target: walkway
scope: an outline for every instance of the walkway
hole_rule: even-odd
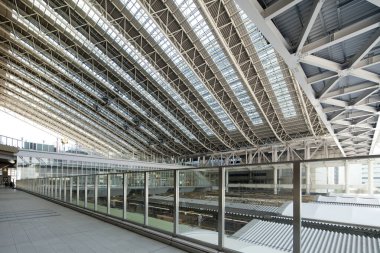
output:
[[[185,252],[159,242],[142,236],[64,207],[26,193],[15,190],[0,188],[0,252],[5,252],[10,253],[15,252],[19,253],[23,252],[32,253],[78,252],[82,253],[93,252],[109,253],[114,252],[143,253],[147,252],[166,253]]]

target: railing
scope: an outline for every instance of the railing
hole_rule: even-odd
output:
[[[115,159],[136,160],[148,162],[164,163],[173,164],[184,165],[186,164],[171,159],[166,157],[139,157],[139,158],[126,154],[105,153],[95,148],[89,148],[79,147],[76,145],[66,145],[64,149],[59,149],[56,144],[49,144],[30,141],[26,139],[18,139],[6,136],[0,135],[0,144],[19,148],[24,150],[46,152],[61,153],[70,154],[83,155],[108,158],[111,159]]]
[[[355,234],[366,242],[378,237],[380,230],[380,222],[375,221],[380,213],[380,200],[372,195],[380,192],[380,182],[373,181],[374,173],[380,173],[380,156],[317,160],[218,167],[147,171],[130,171],[122,173],[113,173],[17,180],[17,187],[35,193],[149,228],[176,238],[182,238],[200,245],[225,252],[249,250],[260,252],[265,248],[277,252],[319,252],[311,250],[307,240],[322,240],[337,233],[341,236]],[[313,235],[301,234],[301,221],[304,231],[311,228],[322,231]],[[343,196],[348,203],[333,202],[332,194]],[[345,215],[333,214],[335,207],[344,213],[354,213],[350,219],[345,219]],[[364,216],[368,214],[369,222],[354,217],[358,209]],[[359,202],[358,193],[367,193],[363,203]],[[347,194],[356,194],[355,204],[351,203]],[[323,210],[317,215],[309,210]],[[363,252],[355,249],[344,252]],[[351,212],[348,208],[356,208],[355,212]]]
[[[1,135],[0,136],[0,144],[14,147],[21,148],[22,148],[22,140]]]

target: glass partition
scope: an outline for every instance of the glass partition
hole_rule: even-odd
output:
[[[302,236],[309,234],[309,240],[319,240],[322,246],[337,237],[349,244],[355,243],[364,249],[373,245],[379,245],[378,237],[380,230],[380,199],[379,195],[380,158],[366,158],[364,159],[350,159],[304,162],[301,163],[303,173],[302,200]],[[337,252],[342,250],[340,244],[330,244],[329,249],[323,249],[324,252]],[[305,251],[308,246],[307,241],[302,240],[301,250]],[[346,248],[344,252],[360,252],[355,249]],[[318,234],[310,232],[318,230]],[[315,249],[322,251],[320,247]]]
[[[123,189],[124,191],[123,184],[123,174],[109,174],[111,178],[110,179],[110,184],[111,182],[110,189],[110,214],[113,216],[120,217],[118,218],[123,218],[123,204],[124,206],[123,199]]]
[[[188,237],[192,239],[204,241],[211,244],[218,245],[218,191],[219,173],[218,169],[187,169],[179,172],[179,234]]]
[[[230,166],[215,168],[202,168],[156,171],[131,171],[124,173],[116,173],[69,177],[18,180],[16,186],[52,197],[58,197],[69,202],[71,188],[71,202],[83,207],[87,199],[87,208],[138,224],[200,244],[221,250],[225,249],[237,252],[322,252],[333,253],[343,251],[353,253],[357,251],[340,247],[338,243],[325,248],[335,238],[339,238],[348,245],[355,243],[364,248],[377,246],[380,232],[380,158],[369,157],[367,158],[354,158],[318,160],[313,161]]]
[[[71,197],[72,202],[70,203],[78,205],[78,201],[79,201],[78,197],[79,193],[78,188],[78,178],[77,176],[73,176],[72,178],[71,176],[72,184],[72,199]]]
[[[246,252],[247,248],[254,252],[273,252],[292,252],[292,246],[293,234],[291,221],[292,217],[293,201],[293,164],[274,164],[272,165],[249,165],[227,168],[225,168],[225,216],[224,220],[225,232],[224,244],[226,248],[233,249],[240,252]],[[276,229],[284,226],[290,226],[279,235]]]
[[[70,185],[71,183],[72,177],[66,177],[64,178],[65,192],[64,199],[62,199],[66,202],[71,203],[70,199],[71,197]]]
[[[85,207],[85,199],[86,195],[85,186],[86,176],[78,176],[79,193],[78,205],[82,207]]]
[[[58,196],[60,200],[64,200],[65,191],[64,184],[65,183],[64,178],[60,177],[62,178],[58,178],[58,184],[59,196]]]
[[[97,211],[104,213],[107,213],[107,175],[101,174],[103,175],[98,175],[98,193],[97,207]]]
[[[88,175],[87,178],[87,207],[88,209],[95,210],[95,180],[96,176],[94,175]]]
[[[149,172],[149,205],[148,212],[149,220],[148,225],[155,228],[168,232],[173,232],[174,224],[173,226],[174,212],[174,171],[157,171],[155,172]]]
[[[144,216],[145,206],[144,196],[145,191],[144,188],[145,172],[131,172],[127,174],[128,179],[128,183],[127,190],[128,188],[127,199],[127,220],[138,223],[144,224]]]

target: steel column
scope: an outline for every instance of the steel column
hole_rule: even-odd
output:
[[[219,198],[218,207],[219,205],[218,212],[218,249],[222,251],[224,247],[225,224],[225,185],[226,183],[225,178],[225,174],[226,172],[225,167],[219,167]]]
[[[174,224],[173,222],[174,227],[173,231],[174,235],[176,235],[180,232],[179,229],[179,170],[175,170],[174,173],[174,213],[174,218],[173,216]]]
[[[125,173],[123,175],[123,219],[127,219],[127,202],[128,186],[128,175],[129,174]]]
[[[98,186],[99,176],[97,175],[95,175],[94,190],[94,210],[97,211],[98,209]]]
[[[85,180],[84,191],[85,195],[84,202],[84,207],[87,208],[87,194],[88,196],[87,192],[88,184],[87,186],[88,182],[88,178],[89,177],[85,176]]]
[[[111,209],[110,205],[111,199],[111,175],[109,174],[107,174],[107,214],[110,214]]]
[[[144,225],[147,226],[149,226],[148,225],[149,205],[148,207],[149,203],[149,176],[148,172],[144,172]]]
[[[294,162],[293,165],[293,253],[300,253],[301,251],[301,212],[302,196],[301,183],[302,175],[300,166],[300,162]]]

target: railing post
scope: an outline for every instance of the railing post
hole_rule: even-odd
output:
[[[70,183],[70,189],[69,196],[70,194],[69,199],[70,203],[72,203],[72,195],[73,181],[73,177],[69,177]]]
[[[301,181],[302,175],[299,161],[295,161],[297,162],[293,162],[293,253],[300,253],[301,251],[301,208],[302,198]]]
[[[60,177],[59,179],[58,177],[59,183],[59,194],[58,195],[60,200],[62,200],[62,177]]]
[[[94,190],[94,210],[97,211],[98,209],[98,175],[95,175]]]
[[[225,167],[219,167],[219,197],[218,206],[219,204],[218,213],[218,249],[222,251],[224,247],[225,224],[225,185],[226,181],[225,180]]]
[[[179,170],[175,170],[174,173],[174,218],[174,224],[173,222],[174,227],[173,229],[174,235],[176,235],[180,232],[179,229]]]
[[[107,174],[107,214],[111,214],[110,213],[111,208],[110,210],[111,195],[111,175],[109,174]]]
[[[80,196],[79,191],[80,187],[79,180],[79,176],[77,176],[77,182],[76,180],[77,184],[76,183],[77,191],[76,193],[77,195],[76,201],[76,205],[79,205],[79,194]]]
[[[67,179],[66,181],[67,178],[65,177],[63,182],[64,194],[64,202],[68,201],[67,200],[66,191],[66,185],[67,181],[66,183]]]
[[[129,174],[125,173],[123,175],[123,219],[127,219],[127,202],[128,186],[128,175]]]
[[[55,178],[55,182],[54,180],[55,184],[55,188],[54,191],[55,189],[54,194],[54,198],[58,198],[58,180],[57,179],[59,178]]]
[[[84,191],[85,195],[84,202],[84,207],[87,208],[87,195],[88,181],[88,177],[86,176],[84,176],[85,180]]]
[[[149,187],[149,176],[148,172],[144,172],[144,225],[147,226],[148,226],[148,216],[149,206],[148,200],[149,202],[148,196],[149,198],[149,191],[148,193]]]

